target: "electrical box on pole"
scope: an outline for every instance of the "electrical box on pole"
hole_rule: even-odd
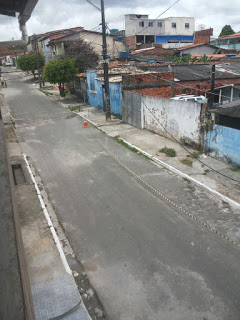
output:
[[[102,48],[103,48],[102,52],[103,58],[104,78],[105,103],[106,117],[106,121],[111,121],[111,108],[110,103],[109,84],[108,64],[107,61],[107,50],[106,31],[105,13],[104,6],[104,0],[101,0],[101,5],[102,25],[102,39],[103,43]]]

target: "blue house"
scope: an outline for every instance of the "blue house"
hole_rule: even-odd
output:
[[[101,109],[105,112],[104,97],[104,83],[103,76],[98,74],[96,70],[87,70],[87,77],[88,91],[87,89],[88,97],[88,102],[93,106]],[[122,81],[120,76],[110,77],[109,82],[110,97],[111,113],[116,116],[122,118]]]
[[[225,106],[211,111],[214,116],[215,120],[212,130],[208,131],[206,137],[206,150],[213,156],[222,158],[222,159],[235,165],[240,166],[240,109],[240,100],[223,105]]]

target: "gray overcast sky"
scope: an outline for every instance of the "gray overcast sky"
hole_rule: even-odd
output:
[[[60,29],[78,26],[82,26],[86,29],[91,29],[97,26],[101,21],[100,12],[85,0],[39,0],[31,17],[27,24],[28,34],[39,33]],[[214,36],[218,36],[223,26],[229,23],[235,32],[240,31],[239,8],[239,0],[232,0],[230,6],[227,1],[193,0],[181,0],[161,17],[165,18],[177,16],[188,16],[195,17],[195,28],[197,31],[200,24],[204,24],[206,28],[210,27],[214,27]],[[124,15],[130,13],[149,14],[149,17],[153,19],[175,2],[174,0],[170,1],[160,0],[137,0],[133,1],[125,0],[105,0],[106,20],[109,24],[110,28],[124,29]],[[20,38],[21,35],[19,31],[17,18],[8,17],[0,15],[0,40],[7,40]],[[100,0],[92,0],[96,5],[100,6]]]

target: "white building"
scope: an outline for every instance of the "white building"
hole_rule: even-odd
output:
[[[188,43],[193,43],[194,34],[195,28],[195,21],[193,17],[172,17],[161,19],[149,19],[147,15],[127,14],[129,15],[125,15],[125,29],[126,43],[131,49],[135,49],[137,44],[142,44],[161,43],[166,48],[177,48]]]

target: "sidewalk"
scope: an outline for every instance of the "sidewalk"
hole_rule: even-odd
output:
[[[106,122],[105,113],[98,109],[86,103],[79,102],[78,98],[73,96],[67,96],[65,100],[59,103],[63,106],[69,108],[73,107],[80,116],[85,117],[95,124],[99,128],[112,137],[123,139],[169,165],[184,173],[210,188],[239,203],[240,196],[240,170],[227,163],[203,154],[198,156],[198,157],[204,164],[200,163],[198,159],[190,157],[189,153],[183,149],[181,145],[176,142],[149,131],[140,129],[124,123],[119,119],[112,117],[112,121],[110,123]],[[176,157],[169,157],[164,153],[159,151],[166,146],[172,148],[176,151]],[[197,151],[188,147],[185,147],[193,154],[197,155]],[[203,164],[210,166],[220,173],[218,173],[212,170]],[[239,181],[237,182],[230,179],[232,178]],[[222,174],[226,175],[229,179],[221,175]],[[80,107],[80,113],[78,111]]]
[[[8,123],[7,141],[10,163],[18,168],[15,179],[15,188],[14,188],[16,203],[18,209],[22,234],[23,244],[30,283],[36,320],[58,319],[71,320],[89,320],[91,319],[84,305],[75,281],[73,277],[76,273],[71,271],[68,265],[60,255],[56,243],[56,238],[53,238],[49,224],[42,208],[42,204],[46,207],[55,230],[60,242],[65,244],[64,253],[72,256],[73,254],[67,240],[61,232],[61,228],[58,224],[57,219],[41,182],[39,175],[35,172],[30,159],[28,159],[33,175],[41,194],[41,201],[36,191],[35,186],[23,157],[19,143],[12,126],[6,105],[1,108],[5,127]],[[14,274],[15,281],[10,290],[18,291],[18,285],[17,278]],[[15,313],[22,308],[12,301],[11,308],[16,307]],[[9,317],[3,319],[22,319],[19,315],[14,317],[10,317],[10,313],[6,313]],[[9,266],[9,270],[13,270],[16,274],[18,269]],[[12,232],[8,235],[12,238]],[[6,303],[6,308],[9,304],[10,303]],[[8,270],[9,276],[12,276]],[[19,294],[19,303],[21,303]]]

